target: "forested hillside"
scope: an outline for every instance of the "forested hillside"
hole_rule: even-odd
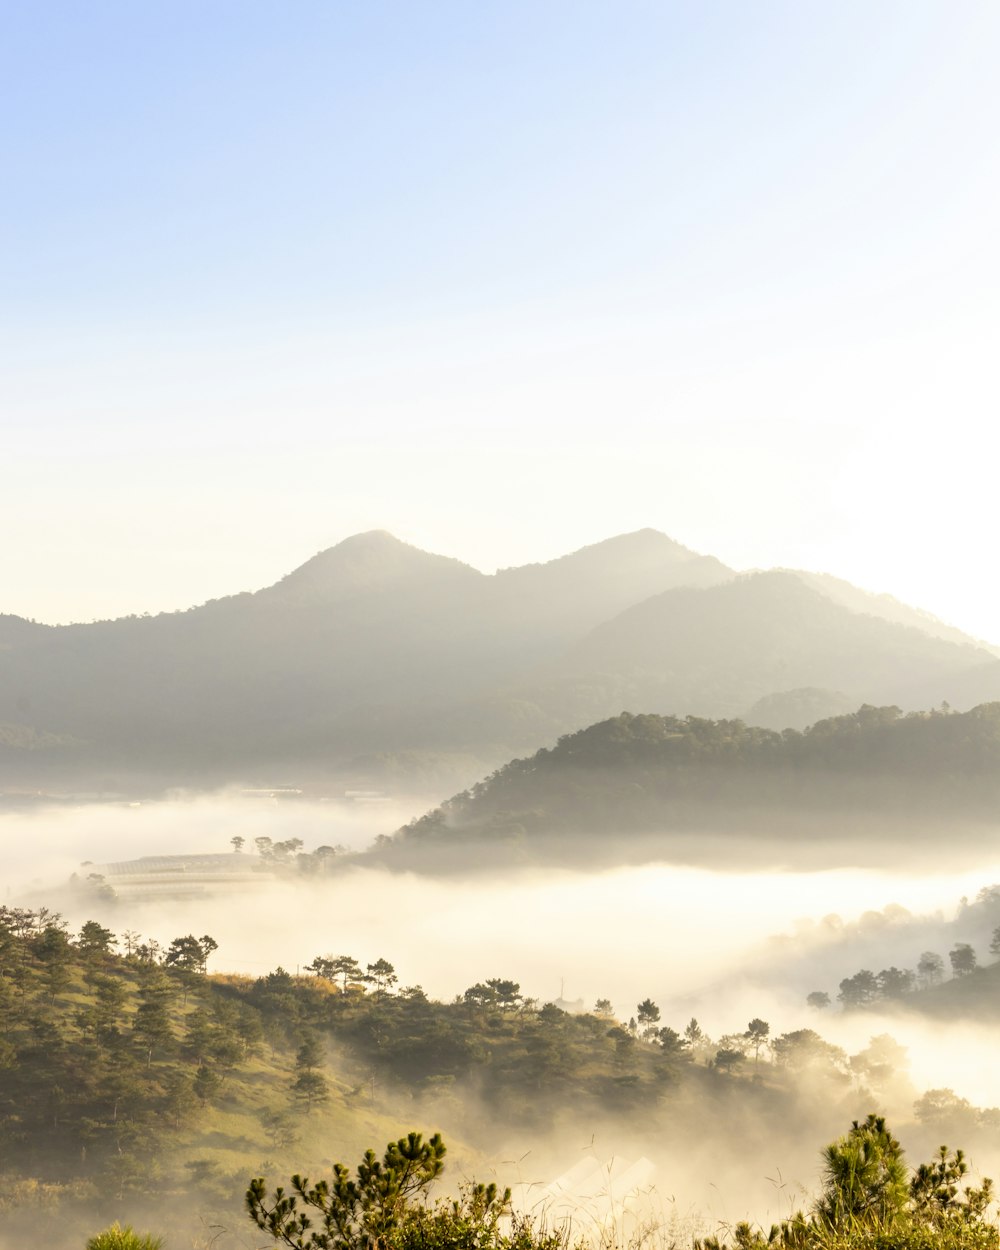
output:
[[[0,1142],[5,1233],[61,1250],[81,1244],[75,1229],[119,1218],[158,1227],[190,1245],[199,1227],[238,1228],[240,1198],[248,1175],[261,1167],[316,1166],[331,1153],[359,1153],[371,1136],[390,1137],[416,1118],[447,1129],[459,1161],[534,1141],[540,1168],[565,1166],[564,1144],[599,1129],[653,1155],[689,1149],[695,1131],[718,1161],[735,1161],[750,1140],[811,1141],[875,1099],[919,1099],[907,1080],[905,1054],[890,1038],[877,1037],[853,1056],[808,1028],[783,1032],[763,1018],[732,1019],[731,1032],[712,1039],[695,1019],[667,1021],[649,996],[619,1019],[609,996],[578,1015],[528,998],[514,979],[487,975],[448,1002],[433,1001],[417,986],[401,987],[387,958],[364,964],[345,954],[315,954],[301,977],[278,969],[257,979],[213,975],[205,969],[215,950],[211,936],[182,935],[162,949],[132,931],[118,937],[92,921],[73,934],[57,914],[5,907],[0,910],[0,990],[3,1006]],[[949,1112],[971,1146],[986,1141],[997,1113],[955,1104]],[[918,1143],[936,1136],[941,1098],[917,1103]]]
[[[511,763],[380,843],[374,854],[386,860],[419,863],[422,856],[490,855],[502,845],[527,857],[565,854],[570,843],[583,856],[594,854],[602,839],[696,831],[768,834],[798,840],[825,829],[846,839],[878,829],[891,841],[937,830],[947,820],[954,840],[961,841],[963,821],[977,834],[994,825],[1000,793],[1000,704],[993,703],[960,714],[944,710],[903,715],[897,707],[863,707],[856,712],[822,721],[803,732],[767,730],[736,721],[624,714],[562,738],[555,747]],[[612,857],[623,849],[615,841],[599,852]]]

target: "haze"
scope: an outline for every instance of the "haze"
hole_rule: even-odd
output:
[[[95,917],[119,933],[129,927],[166,945],[182,932],[209,932],[220,944],[212,968],[257,977],[280,967],[299,973],[317,954],[353,954],[364,963],[383,957],[394,963],[402,985],[416,984],[445,1002],[490,976],[509,976],[540,1001],[611,998],[618,1015],[627,1020],[641,999],[652,996],[678,1029],[693,1015],[713,1034],[737,1030],[752,1016],[773,1016],[780,1031],[817,1026],[828,1039],[859,1050],[873,1034],[887,1030],[910,1047],[913,1081],[920,1089],[949,1085],[978,1105],[1000,1104],[1000,1076],[991,1060],[991,1034],[962,1022],[951,1028],[888,1017],[819,1017],[804,1004],[811,988],[830,989],[859,966],[913,965],[924,946],[955,941],[941,935],[941,923],[952,920],[961,900],[1000,880],[1000,860],[947,871],[924,869],[755,872],[655,864],[601,871],[531,870],[496,863],[494,871],[444,879],[358,868],[323,882],[271,881],[260,889],[195,899],[151,898],[109,904],[56,891],[73,873],[86,874],[80,858],[99,863],[159,854],[227,852],[233,835],[247,838],[249,860],[254,837],[302,837],[308,847],[333,841],[360,850],[404,812],[400,807],[361,812],[314,805],[206,796],[185,801],[81,808],[0,817],[8,852],[8,898],[53,900],[74,927]],[[874,923],[885,907],[914,913],[905,925]]]
[[[664,1021],[681,1030],[693,1015],[711,1036],[738,1033],[755,1017],[769,1020],[773,1035],[818,1027],[824,1038],[854,1055],[884,1033],[906,1048],[900,1066],[878,1090],[879,1104],[926,1153],[936,1130],[913,1120],[913,1100],[925,1090],[947,1088],[979,1108],[1000,1104],[993,1028],[959,1019],[935,1021],[910,1013],[819,1014],[805,1005],[805,994],[816,987],[831,990],[859,966],[910,965],[928,945],[944,953],[957,937],[972,937],[982,951],[982,932],[962,930],[960,903],[1000,877],[1000,862],[921,873],[901,862],[893,871],[741,872],[660,864],[600,871],[512,868],[499,858],[493,871],[440,878],[355,868],[323,881],[273,880],[252,891],[217,893],[201,899],[149,898],[108,903],[59,888],[85,858],[111,861],[149,854],[227,851],[232,836],[345,843],[361,849],[405,809],[359,812],[333,805],[215,795],[136,805],[64,806],[3,815],[0,825],[8,850],[8,902],[51,903],[64,912],[74,929],[95,918],[120,933],[130,928],[165,945],[182,933],[210,933],[219,944],[211,969],[259,978],[281,966],[297,974],[318,954],[353,954],[364,964],[388,957],[404,985],[416,983],[445,1002],[490,976],[515,977],[525,994],[542,999],[582,999],[587,1008],[607,996],[624,1022],[648,996],[661,1005]],[[544,1185],[581,1161],[651,1158],[656,1184],[627,1200],[634,1218],[655,1219],[683,1238],[744,1216],[764,1221],[783,1217],[816,1182],[816,1137],[838,1130],[823,1087],[802,1076],[801,1104],[751,1158],[744,1147],[762,1131],[747,1109],[693,1109],[701,1125],[697,1144],[680,1151],[674,1133],[655,1145],[624,1116],[599,1116],[578,1125],[560,1108],[545,1133],[492,1123],[473,1084],[415,1096],[407,1114],[430,1121],[458,1143],[458,1172],[525,1182],[518,1200],[530,1208],[544,1202]],[[550,1207],[550,1219],[563,1210],[585,1234],[606,1200],[601,1189],[593,1198]],[[975,1161],[987,1171],[1000,1165],[994,1146],[976,1139]],[[242,1244],[240,1230],[223,1220],[217,1231],[223,1246]],[[149,1221],[167,1218],[155,1203],[136,1207]],[[323,1149],[341,1152],[338,1121]],[[333,1050],[334,1071],[347,1071],[348,1060]],[[873,1095],[859,1085],[858,1110]],[[472,1134],[480,1145],[475,1152],[461,1144]],[[681,1104],[672,1116],[692,1114]]]

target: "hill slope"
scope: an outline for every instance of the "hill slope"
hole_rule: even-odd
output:
[[[1000,791],[1000,704],[989,704],[963,714],[900,714],[898,707],[863,707],[855,713],[820,722],[804,733],[749,727],[740,721],[624,714],[560,739],[556,747],[510,763],[485,780],[400,830],[371,854],[391,865],[447,865],[468,859],[494,862],[498,854],[545,861],[626,860],[636,853],[629,839],[644,839],[646,856],[671,854],[679,836],[695,835],[695,859],[700,834],[722,834],[729,844],[722,853],[731,860],[745,835],[760,834],[787,844],[786,857],[811,850],[814,841],[825,838],[842,848],[877,831],[889,855],[897,854],[900,840],[911,845],[927,834],[939,845],[941,823],[948,824],[950,845],[957,848],[968,829],[974,839],[986,828],[995,829]],[[715,856],[720,844],[706,840],[700,858]]]

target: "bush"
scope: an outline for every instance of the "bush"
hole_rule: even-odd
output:
[[[1000,1250],[1000,1232],[986,1214],[992,1199],[992,1182],[987,1178],[978,1189],[965,1184],[968,1168],[961,1150],[951,1154],[942,1146],[936,1158],[908,1176],[900,1146],[879,1116],[871,1115],[864,1122],[854,1122],[850,1131],[824,1150],[825,1186],[810,1215],[800,1213],[765,1233],[744,1223],[735,1226],[730,1243],[711,1237],[695,1243],[695,1250]]]
[[[122,1226],[117,1222],[87,1241],[85,1250],[162,1250],[163,1240],[150,1234],[137,1234],[130,1225]]]
[[[290,1194],[279,1186],[269,1199],[264,1178],[253,1179],[245,1197],[249,1215],[258,1228],[296,1250],[438,1250],[566,1250],[565,1235],[541,1231],[529,1219],[510,1214],[510,1191],[499,1192],[495,1184],[468,1186],[456,1201],[427,1204],[427,1188],[442,1170],[446,1147],[438,1134],[425,1143],[417,1132],[388,1145],[381,1161],[369,1150],[353,1176],[341,1163],[334,1166],[332,1182],[321,1180],[311,1187],[307,1177],[292,1176]]]

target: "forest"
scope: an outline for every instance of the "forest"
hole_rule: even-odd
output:
[[[876,832],[887,844],[935,834],[947,819],[955,841],[987,825],[1000,797],[1000,703],[988,703],[961,714],[946,707],[904,714],[897,706],[863,706],[854,712],[822,720],[804,730],[775,731],[733,720],[624,713],[560,738],[555,746],[515,760],[378,843],[371,856],[389,865],[474,860],[501,845],[516,858],[550,860],[571,847],[585,858],[662,854],[670,848],[670,834],[697,832],[732,835],[734,845],[745,835],[765,835],[792,843],[827,836],[864,841]],[[647,839],[645,850],[636,851],[636,839]],[[614,841],[603,836],[610,827],[617,832]]]

